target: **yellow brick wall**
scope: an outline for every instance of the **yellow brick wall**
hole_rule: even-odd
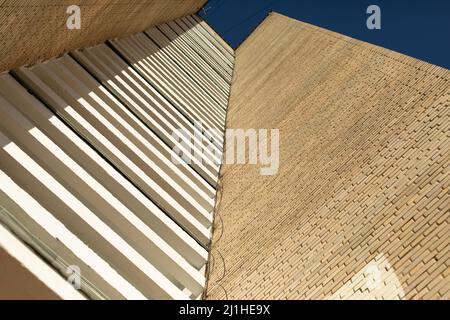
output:
[[[177,18],[195,13],[205,4],[206,0],[88,0],[0,0],[0,73],[23,65],[29,65],[55,57],[69,51],[101,43],[109,39],[134,34],[154,25],[173,20]],[[66,13],[69,5],[78,5],[81,10],[81,30],[67,30],[66,23],[70,15]]]
[[[280,174],[270,177],[260,176],[258,166],[234,165],[222,167],[221,190],[216,213],[207,295],[208,299],[308,299],[359,298],[449,299],[450,217],[449,177],[450,147],[450,71],[403,55],[272,13],[237,51],[236,66],[227,123],[227,128],[280,128]]]

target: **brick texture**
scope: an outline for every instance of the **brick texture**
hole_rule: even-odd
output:
[[[227,123],[227,128],[280,128],[280,169],[278,175],[266,177],[260,175],[258,166],[232,165],[222,167],[206,298],[218,299],[450,299],[449,163],[450,159],[450,71],[403,55],[272,13],[238,50]]]
[[[109,39],[134,34],[155,25],[197,12],[206,2],[205,0],[83,0],[0,0],[0,72],[5,71],[25,65],[31,65],[60,55],[69,51],[101,43]],[[68,6],[77,4],[81,10],[81,30],[67,30],[66,22],[70,15],[66,13]]]

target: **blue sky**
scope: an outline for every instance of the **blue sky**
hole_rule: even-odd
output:
[[[370,1],[358,0],[217,0],[210,0],[200,15],[226,40],[234,47],[238,46],[266,16],[269,11],[275,11],[290,17],[306,22],[409,55],[428,62],[450,69],[450,0],[430,0],[426,1],[410,0],[376,0]],[[368,30],[366,26],[367,17],[366,10],[368,6],[374,4],[381,8],[381,30]]]

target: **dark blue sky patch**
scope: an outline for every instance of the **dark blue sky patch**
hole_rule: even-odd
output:
[[[450,69],[450,0],[430,0],[426,1],[412,0],[377,0],[373,1],[357,0],[216,0],[210,0],[200,14],[217,32],[235,48],[248,36],[267,15],[271,11],[275,11],[284,15],[328,29],[414,57]],[[366,12],[367,7],[372,4],[380,6],[381,12],[381,30],[369,30],[366,25],[366,21],[369,16]]]

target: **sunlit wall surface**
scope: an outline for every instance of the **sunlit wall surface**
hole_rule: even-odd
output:
[[[10,287],[1,290],[3,298],[15,298],[21,290],[24,298],[103,299],[196,299],[202,297],[209,248],[226,113],[234,59],[232,50],[224,45],[198,16],[188,16],[131,36],[114,40],[82,50],[72,52],[38,65],[16,69],[0,77],[0,224],[2,256],[9,257],[10,275],[17,275],[17,282],[2,276],[0,285]],[[175,163],[174,150],[183,138],[183,147],[193,149],[208,145],[211,154],[202,154],[199,159],[184,151],[187,159]],[[203,124],[205,130],[194,131],[196,122]],[[179,130],[188,133],[180,137],[173,134]],[[208,135],[206,128],[217,129]]]

